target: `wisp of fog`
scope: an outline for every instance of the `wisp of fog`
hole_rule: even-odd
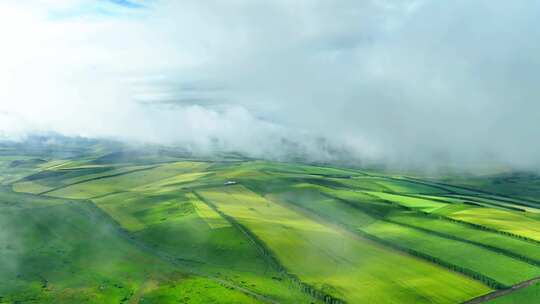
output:
[[[0,2],[0,36],[2,40],[0,51],[0,137],[22,139],[29,134],[52,131],[66,135],[117,139],[129,142],[182,145],[202,150],[212,147],[264,158],[284,158],[299,151],[309,159],[328,161],[337,158],[354,162],[370,159],[402,166],[468,164],[491,161],[519,168],[537,168],[540,164],[540,111],[538,75],[540,68],[540,2],[530,1],[342,0],[206,1],[188,0],[108,1],[78,0],[27,0]]]

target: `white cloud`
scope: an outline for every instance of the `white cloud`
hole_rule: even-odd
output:
[[[146,9],[117,8],[111,3],[80,0],[74,1],[27,0],[0,4],[0,67],[0,130],[5,134],[20,134],[26,131],[52,130],[70,135],[103,136],[154,142],[180,142],[195,146],[205,146],[219,138],[220,147],[251,153],[258,156],[287,154],[289,150],[280,148],[281,137],[299,143],[303,150],[318,157],[326,155],[315,138],[324,136],[333,145],[349,151],[351,156],[377,155],[400,163],[435,161],[477,161],[489,157],[518,166],[538,165],[540,145],[536,144],[540,108],[536,74],[540,63],[538,15],[538,5],[523,1],[496,3],[489,1],[314,1],[151,1]]]

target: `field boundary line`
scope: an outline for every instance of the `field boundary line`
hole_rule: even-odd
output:
[[[462,302],[462,304],[478,304],[498,298],[515,292],[519,290],[530,286],[536,283],[540,282],[540,277],[535,277],[535,278],[525,281],[519,283],[514,285],[507,289],[497,290],[487,294]]]
[[[535,266],[540,266],[540,261],[527,257],[523,256],[507,250],[489,245],[465,239],[444,233],[440,232],[434,231],[424,228],[379,217],[379,220],[384,221],[414,229],[418,230],[441,237],[474,245],[499,253],[515,259],[517,259]],[[327,193],[321,192],[322,195],[342,202],[353,208],[354,208],[371,216],[377,217],[376,213],[371,213],[367,212],[361,207],[354,203],[342,198],[337,197],[333,195]],[[461,224],[470,228],[478,230],[485,230],[483,229],[479,229],[476,227],[471,227],[465,222],[458,222],[455,224]],[[449,220],[453,222],[453,219],[443,217],[441,220]],[[422,214],[436,219],[432,214]],[[500,235],[501,233],[496,232],[492,231],[487,231],[485,232],[495,233]],[[503,234],[504,236],[516,238],[508,235]],[[527,240],[521,240],[524,241],[530,242]]]
[[[480,243],[475,241],[464,239],[463,238],[444,233],[431,230],[425,228],[419,227],[413,225],[392,220],[385,219],[381,221],[383,221],[402,226],[412,229],[421,231],[427,234],[431,234],[440,237],[480,247],[494,252],[500,254],[507,256],[511,258],[519,260],[535,266],[540,266],[540,261],[526,257],[504,249],[485,244]]]
[[[92,201],[87,199],[88,200],[77,200],[75,201],[86,203],[90,210],[94,211],[96,216],[100,216],[110,222],[117,234],[128,242],[141,250],[150,254],[165,262],[173,265],[186,274],[193,275],[205,278],[215,282],[223,286],[235,289],[251,297],[263,302],[273,304],[279,304],[279,302],[275,300],[243,287],[237,285],[232,282],[211,276],[209,276],[199,271],[196,271],[191,268],[187,269],[186,266],[178,262],[178,259],[165,252],[155,249],[139,240],[123,227],[105,211],[103,210]]]
[[[248,240],[257,250],[262,257],[266,260],[267,264],[274,268],[279,272],[283,271],[284,268],[271,253],[270,249],[266,247],[262,241],[258,239],[255,235],[231,216],[226,214],[218,208],[215,204],[211,202],[195,191],[191,192],[196,196],[198,200],[199,200],[221,216],[221,217],[227,221],[234,227],[242,233]]]
[[[288,272],[288,270],[281,264],[273,251],[261,240],[252,232],[233,217],[226,214],[222,211],[214,204],[195,191],[192,192],[202,201],[228,221],[235,227],[243,233],[261,253],[264,258],[269,260],[272,265],[292,283],[292,285],[298,288],[303,292],[322,302],[330,304],[343,304],[347,302],[331,295],[327,294],[304,282],[297,276]],[[259,195],[255,192],[256,195]]]
[[[48,193],[63,189],[68,187],[93,181],[98,180],[109,178],[111,178],[125,175],[139,172],[153,169],[158,167],[160,166],[152,166],[152,167],[137,169],[125,172],[96,177],[87,179],[85,180],[78,181],[70,184],[60,186],[37,194],[38,195],[45,195]]]
[[[472,227],[476,229],[481,230],[487,231],[499,234],[506,236],[540,245],[540,241],[525,236],[519,235],[509,232],[500,230],[486,226],[457,219],[442,215],[428,213],[426,212],[420,212],[428,217],[432,217],[442,219],[453,222],[462,224],[466,226]]]
[[[380,198],[364,191],[359,191],[376,199],[404,209],[418,213],[428,217],[447,220],[455,223],[459,223],[464,225],[470,227],[480,230],[488,231],[525,241],[531,242],[540,245],[540,241],[533,239],[529,237],[520,235],[505,231],[500,230],[483,225],[452,218],[444,215],[439,214],[435,214],[428,212],[419,210],[396,203],[385,199]],[[336,198],[345,201],[347,201],[340,198]],[[409,194],[404,196],[410,196]],[[402,194],[397,194],[402,196]],[[423,199],[430,200],[425,198]]]
[[[524,198],[516,198],[506,195],[487,191],[479,189],[471,188],[459,185],[454,185],[441,182],[433,181],[426,181],[412,177],[405,177],[405,179],[412,181],[416,181],[421,183],[425,183],[427,185],[436,185],[442,187],[451,187],[463,190],[474,192],[478,194],[490,195],[514,200],[518,200],[530,203],[540,207],[540,202]],[[459,195],[468,195],[466,194],[462,194],[451,190],[447,190]],[[532,207],[527,205],[521,204],[514,202],[515,204],[527,206]]]
[[[424,261],[435,264],[446,269],[470,278],[479,281],[488,286],[495,289],[503,289],[508,287],[508,286],[490,277],[472,270],[443,260],[420,251],[403,246],[397,245],[396,243],[382,239],[372,234],[366,232],[360,229],[351,228],[350,226],[334,220],[329,219],[323,215],[313,211],[289,202],[289,208],[291,207],[308,216],[313,216],[317,219],[341,228],[363,239],[369,240],[382,246],[387,247]],[[338,199],[344,203],[353,204],[342,199]]]

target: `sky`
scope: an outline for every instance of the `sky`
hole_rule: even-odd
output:
[[[535,1],[337,0],[275,0],[271,1],[233,0],[1,0],[0,6],[0,138],[22,139],[32,133],[55,132],[70,136],[120,139],[127,142],[178,145],[198,151],[216,149],[241,152],[254,157],[285,159],[291,155],[302,155],[313,161],[345,160],[354,163],[373,160],[396,166],[442,166],[495,162],[518,168],[540,168],[540,76],[540,3]]]

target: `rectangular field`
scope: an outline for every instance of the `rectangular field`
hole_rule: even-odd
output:
[[[241,224],[246,227],[268,246],[278,259],[291,273],[295,274],[302,280],[316,287],[351,303],[377,303],[400,302],[423,303],[456,303],[490,291],[487,287],[466,277],[437,266],[394,251],[353,235],[345,231],[316,222],[298,213],[266,199],[238,185],[197,191],[203,198],[213,203],[224,213],[234,218]]]

